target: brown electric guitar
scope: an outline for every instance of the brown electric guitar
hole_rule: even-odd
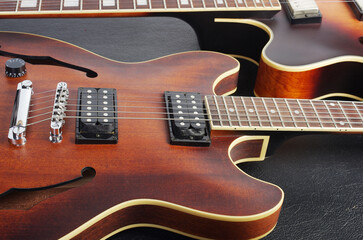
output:
[[[229,93],[236,87],[239,64],[234,58],[218,53],[201,51],[181,53],[141,63],[122,63],[107,59],[70,44],[41,36],[9,32],[0,32],[0,64],[5,65],[7,76],[3,75],[0,98],[1,120],[0,157],[0,238],[5,239],[98,239],[107,237],[129,228],[144,226],[164,229],[188,236],[203,239],[243,239],[260,238],[274,230],[284,198],[283,191],[278,187],[245,174],[235,165],[242,162],[264,160],[272,133],[311,131],[316,132],[363,132],[363,104],[359,102],[282,99],[213,95],[215,91]]]

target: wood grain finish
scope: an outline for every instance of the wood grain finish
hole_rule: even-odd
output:
[[[76,188],[60,193],[41,202],[28,210],[0,210],[0,231],[2,239],[57,239],[82,226],[75,237],[98,238],[131,224],[144,223],[163,226],[182,233],[199,237],[228,239],[260,237],[272,230],[276,223],[283,199],[283,193],[280,188],[252,178],[240,171],[228,157],[228,147],[234,139],[240,136],[239,132],[213,134],[211,148],[173,146],[168,143],[167,123],[163,121],[119,119],[119,143],[115,145],[76,145],[74,133],[75,120],[68,118],[63,130],[63,141],[56,145],[49,141],[49,120],[27,128],[27,144],[22,147],[11,146],[5,137],[0,138],[0,192],[4,193],[11,188],[33,188],[50,186],[76,178],[84,167],[95,168],[96,176],[89,182]],[[79,87],[101,87],[117,89],[119,111],[132,110],[131,106],[164,108],[162,91],[197,91],[203,94],[211,94],[214,81],[221,79],[235,78],[239,67],[238,61],[225,55],[211,52],[189,52],[140,63],[122,63],[106,59],[66,43],[39,36],[15,33],[0,32],[0,45],[4,51],[36,56],[50,56],[59,60],[91,69],[99,74],[97,78],[89,78],[82,72],[62,67],[27,64],[27,75],[18,79],[3,77],[0,97],[1,121],[5,123],[10,121],[16,86],[19,81],[26,79],[33,80],[34,92],[31,111],[48,105],[40,92],[55,89],[57,82],[66,81],[70,90],[69,110]],[[1,124],[0,133],[6,137],[8,130],[8,124]],[[145,100],[141,103],[132,102],[134,97]],[[0,56],[0,64],[4,64],[8,58]],[[46,117],[37,117],[28,122],[38,121]],[[82,225],[91,220],[92,226]],[[112,212],[114,206],[122,207]]]

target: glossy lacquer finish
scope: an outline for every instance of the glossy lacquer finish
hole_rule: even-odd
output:
[[[190,91],[213,94],[212,84],[218,80],[220,92],[225,81],[227,93],[236,82],[239,65],[233,58],[218,53],[206,52],[191,52],[178,54],[142,63],[121,63],[106,59],[69,44],[40,36],[2,32],[0,36],[0,44],[3,51],[27,55],[49,56],[62,61],[88,68],[98,73],[97,78],[88,78],[84,72],[57,66],[27,64],[28,72],[25,77],[17,79],[1,76],[0,113],[1,126],[0,151],[0,239],[54,239],[62,237],[80,239],[98,239],[126,228],[138,226],[153,226],[200,238],[231,239],[243,239],[260,237],[271,231],[276,225],[283,198],[283,192],[277,187],[250,177],[237,168],[234,162],[243,158],[255,158],[260,156],[261,139],[252,139],[250,147],[247,140],[236,144],[238,150],[231,150],[231,160],[228,155],[228,146],[242,134],[238,132],[212,132],[212,143],[210,147],[191,147],[173,146],[169,144],[167,122],[162,120],[141,120],[119,119],[119,144],[107,145],[76,145],[74,136],[75,120],[67,117],[63,133],[63,142],[55,144],[49,141],[49,120],[27,127],[27,143],[21,147],[11,146],[7,140],[8,129],[17,83],[26,79],[32,80],[34,91],[30,116],[34,116],[43,112],[34,110],[51,105],[53,92],[38,94],[55,88],[58,81],[66,81],[70,89],[69,110],[75,109],[76,88],[81,87],[94,87],[117,88],[119,116],[127,118],[126,112],[145,112],[152,111],[163,112],[163,91]],[[80,177],[83,168],[94,168],[96,175],[81,183],[68,183],[56,185]],[[31,189],[29,194],[22,192],[22,196],[17,198],[7,192],[11,188]],[[29,123],[45,119],[46,115],[29,119]],[[0,56],[0,65],[9,58]],[[159,113],[151,117],[162,118],[165,114]],[[68,111],[66,115],[71,116],[75,113]]]
[[[255,92],[258,96],[306,98],[313,98],[328,94],[340,93],[351,94],[362,96],[363,88],[362,80],[363,70],[363,21],[358,20],[347,2],[317,2],[322,14],[322,22],[318,24],[303,24],[291,25],[281,11],[273,20],[263,21],[265,29],[270,35],[270,42],[263,48],[255,88]]]

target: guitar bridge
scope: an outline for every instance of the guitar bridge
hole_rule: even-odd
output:
[[[200,93],[172,92],[165,92],[165,100],[169,126],[170,142],[173,145],[202,146],[209,146],[211,142],[210,137],[210,128],[205,118],[204,105]]]
[[[30,80],[26,80],[19,83],[17,87],[17,90],[13,108],[11,121],[8,135],[8,139],[10,143],[16,146],[23,146],[26,142],[26,137],[25,139],[26,132],[27,120],[28,116],[31,97],[33,93],[32,83]]]

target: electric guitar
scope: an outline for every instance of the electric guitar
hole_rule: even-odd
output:
[[[107,59],[70,44],[41,36],[9,32],[0,32],[0,64],[5,64],[7,75],[3,80],[0,97],[1,120],[11,125],[1,124],[0,153],[0,231],[2,239],[95,239],[106,238],[126,229],[143,226],[161,228],[191,237],[206,239],[243,239],[260,238],[274,230],[285,195],[279,187],[249,176],[235,165],[247,161],[262,161],[269,150],[268,143],[274,133],[310,131],[319,132],[363,132],[363,104],[359,102],[306,100],[225,96],[214,95],[215,88],[228,93],[236,87],[240,62],[224,54],[203,51],[181,53],[141,63],[122,63]]]

